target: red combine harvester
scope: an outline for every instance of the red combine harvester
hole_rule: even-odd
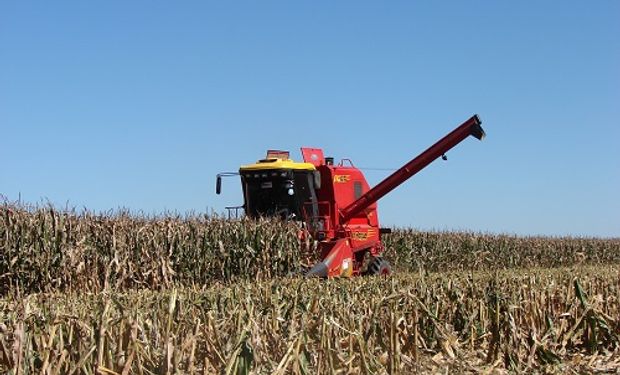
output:
[[[379,227],[376,202],[381,198],[438,158],[446,159],[445,153],[470,135],[480,140],[485,136],[479,117],[475,115],[371,189],[361,171],[347,158],[335,165],[332,158],[324,157],[322,149],[302,148],[303,164],[290,160],[288,151],[268,150],[267,158],[240,168],[238,173],[222,173],[217,175],[216,194],[221,192],[221,177],[240,174],[244,197],[244,205],[240,206],[249,217],[276,217],[303,221],[310,234],[317,241],[321,261],[307,272],[307,276],[328,277],[346,277],[364,274],[389,274],[391,270],[388,262],[380,257],[384,249],[381,240],[381,234],[390,231]]]

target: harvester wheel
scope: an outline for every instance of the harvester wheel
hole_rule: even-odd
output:
[[[385,276],[391,274],[391,266],[387,261],[380,257],[372,257],[368,265],[366,270],[365,275],[380,275]]]

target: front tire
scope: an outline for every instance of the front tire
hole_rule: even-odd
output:
[[[389,262],[380,257],[372,257],[368,265],[366,270],[365,275],[377,275],[386,276],[392,274],[391,267]]]

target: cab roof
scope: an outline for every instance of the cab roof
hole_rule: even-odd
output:
[[[260,160],[253,164],[245,165],[240,167],[240,171],[268,170],[280,169],[281,170],[285,169],[290,170],[304,170],[313,171],[317,169],[313,164],[309,163],[301,162],[296,162],[292,160],[287,158],[273,157],[268,153],[268,158]]]

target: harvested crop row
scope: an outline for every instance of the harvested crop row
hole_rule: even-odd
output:
[[[0,208],[0,295],[19,290],[24,293],[58,290],[100,291],[145,288],[161,289],[176,286],[206,285],[215,281],[260,280],[286,275],[314,262],[313,256],[298,239],[299,228],[294,224],[263,220],[232,221],[202,216],[171,216],[147,218],[121,212],[107,215],[58,211],[51,208],[26,209],[6,204]],[[420,232],[408,230],[395,230],[391,235],[383,236],[387,250],[385,256],[397,271],[436,271],[569,266],[575,264],[599,264],[620,263],[620,239],[543,238],[465,233]]]
[[[327,281],[295,279],[270,280],[260,283],[245,282],[226,286],[216,285],[202,290],[134,291],[126,293],[31,295],[23,299],[11,297],[0,300],[0,373],[12,370],[16,373],[94,373],[96,368],[101,373],[258,373],[352,374],[411,373],[417,370],[450,369],[460,372],[500,369],[523,371],[618,371],[620,366],[612,360],[620,355],[620,282],[617,265],[607,267],[525,271],[505,271],[495,274],[462,273],[419,275],[396,275],[390,278],[365,278]]]

